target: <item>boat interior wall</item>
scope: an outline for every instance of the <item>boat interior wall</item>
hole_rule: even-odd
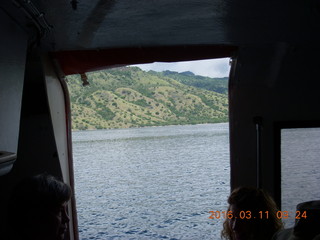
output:
[[[41,59],[38,54],[29,53],[26,62],[24,83],[21,114],[19,138],[17,155],[17,159],[10,173],[0,177],[0,190],[1,194],[0,203],[0,232],[2,232],[5,225],[6,209],[11,192],[13,187],[24,177],[45,172],[56,176],[62,178],[62,174],[58,156],[48,102],[44,74],[42,70],[42,64]]]
[[[320,48],[311,46],[301,45],[278,44],[253,47],[240,48],[234,71],[231,75],[229,84],[230,134],[231,162],[231,184],[232,188],[243,185],[257,185],[257,156],[260,155],[261,170],[259,180],[264,188],[272,192],[280,207],[280,160],[276,144],[280,142],[275,133],[276,125],[280,122],[304,122],[311,121],[319,123],[320,114],[318,110],[320,99],[319,90],[320,84],[318,67],[320,63],[319,58]],[[261,124],[261,138],[260,153],[257,153],[257,135],[255,121],[259,117]]]
[[[70,100],[67,86],[65,80],[58,78],[52,62],[48,55],[42,56],[44,66],[46,89],[53,128],[57,151],[64,182],[65,182],[71,186],[74,193],[74,182],[72,149],[71,130],[71,117]],[[77,218],[75,200],[75,196],[73,195],[69,204],[69,216],[70,218],[69,227],[71,239],[75,239],[78,234],[77,230]]]
[[[72,156],[71,145],[68,145],[68,139],[71,134],[71,122],[69,125],[69,119],[70,119],[68,115],[71,111],[70,106],[66,104],[69,100],[69,96],[66,84],[63,79],[61,82],[57,77],[50,60],[44,55],[43,59],[45,75],[45,82],[49,108],[54,132],[55,140],[57,148],[57,152],[59,159],[63,177],[65,179],[66,183],[70,184],[69,173],[70,175],[70,168],[69,164],[73,164],[68,162],[68,158]],[[67,100],[64,98],[68,98]]]
[[[0,23],[1,21],[0,30],[0,76],[1,80],[0,93],[0,102],[5,104],[0,104],[0,176],[7,173],[11,168],[17,153],[20,118],[22,94],[25,67],[27,44],[27,37],[25,32],[18,26],[14,23],[15,22],[0,10]],[[12,43],[8,47],[8,42]]]

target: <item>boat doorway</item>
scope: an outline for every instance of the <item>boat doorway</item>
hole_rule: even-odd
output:
[[[209,211],[223,211],[227,209],[227,200],[230,190],[230,165],[228,115],[228,90],[229,58],[217,61],[226,75],[222,77],[199,76],[190,66],[197,65],[193,62],[188,62],[189,69],[179,70],[168,67],[158,70],[165,63],[159,63],[152,66],[132,66],[101,71],[87,74],[89,86],[81,87],[81,76],[69,76],[68,82],[71,99],[73,134],[73,151],[76,193],[80,239],[157,239],[161,238],[180,239],[219,239],[223,219],[209,219],[210,215]],[[204,61],[201,66],[207,67]]]

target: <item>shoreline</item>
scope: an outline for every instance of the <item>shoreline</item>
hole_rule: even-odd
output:
[[[229,123],[229,121],[225,122],[212,122],[204,123],[186,124],[175,124],[163,125],[145,126],[139,126],[123,128],[114,128],[96,129],[90,129],[82,130],[74,129],[70,130],[73,132],[88,131],[108,130],[113,130],[130,129],[137,129],[151,127],[160,127],[177,126],[184,126],[201,125],[214,124]]]

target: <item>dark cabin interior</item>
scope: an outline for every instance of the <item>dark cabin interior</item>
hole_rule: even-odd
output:
[[[183,1],[173,0],[150,1],[108,0],[67,0],[48,1],[38,0],[5,0],[0,3],[0,44],[0,67],[1,71],[0,110],[6,113],[0,115],[0,150],[15,153],[17,158],[10,172],[0,177],[1,200],[0,200],[1,212],[5,212],[5,207],[13,185],[24,176],[44,171],[63,177],[72,185],[73,181],[70,112],[67,91],[63,83],[65,75],[82,73],[119,66],[160,61],[170,62],[227,57],[233,59],[229,79],[229,104],[231,188],[244,185],[263,187],[271,193],[279,205],[281,205],[281,179],[279,137],[279,129],[284,126],[320,127],[320,112],[317,107],[320,100],[318,79],[320,27],[320,2],[316,0],[299,1],[295,0],[272,1],[190,0]],[[48,77],[54,78],[60,85],[65,98],[64,110],[67,117],[62,120],[54,120],[52,109],[57,108],[48,97],[52,92],[46,86],[45,82]],[[66,139],[66,160],[61,159],[62,154],[58,139],[62,131]],[[69,239],[77,239],[76,209],[74,201],[72,206],[74,235]],[[5,214],[1,214],[0,227],[5,225]],[[259,128],[259,142],[257,145],[257,128]]]

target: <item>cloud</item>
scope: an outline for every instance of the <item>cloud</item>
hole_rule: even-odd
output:
[[[229,62],[229,58],[221,58],[223,59],[200,60],[196,61],[178,62],[173,63],[157,62],[150,64],[146,64],[134,65],[146,71],[152,70],[160,72],[167,70],[179,72],[190,71],[197,75],[212,77],[228,77],[230,69]]]

